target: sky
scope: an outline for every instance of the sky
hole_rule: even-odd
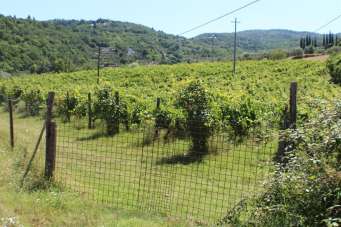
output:
[[[177,35],[185,31],[231,11],[252,1],[253,0],[142,0],[0,0],[0,14],[27,18],[28,14],[38,20],[59,19],[85,19],[94,20],[100,18],[131,22],[145,25],[164,32]],[[238,26],[238,30],[261,29],[287,29],[301,31],[314,31],[335,17],[341,14],[341,0],[261,0],[261,1],[233,15],[229,16],[209,25],[185,35],[187,37],[192,37],[202,33],[221,32],[233,32],[234,26],[231,22],[236,16],[241,23]],[[319,32],[341,32],[341,18]]]

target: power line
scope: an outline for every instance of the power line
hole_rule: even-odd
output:
[[[262,0],[256,0],[254,1],[253,1],[241,7],[227,13],[223,15],[209,21],[198,26],[192,28],[184,32],[179,34],[179,36],[181,36],[185,34],[193,31],[200,28],[205,26],[209,24],[219,20],[234,13],[250,6]]]
[[[314,31],[315,33],[318,32],[329,25],[341,18],[341,14],[331,20],[327,23],[323,25]]]

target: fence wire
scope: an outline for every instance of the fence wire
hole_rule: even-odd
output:
[[[81,197],[93,200],[112,207],[143,211],[196,220],[206,223],[215,223],[243,199],[252,197],[264,191],[264,182],[270,178],[274,164],[273,159],[277,150],[278,136],[278,131],[266,128],[260,128],[252,130],[243,138],[231,136],[231,132],[227,130],[221,130],[210,135],[207,143],[204,144],[205,152],[199,152],[194,149],[192,141],[188,134],[160,128],[156,129],[154,125],[144,124],[132,127],[128,130],[122,127],[119,133],[113,136],[107,136],[107,129],[105,124],[97,121],[95,129],[88,129],[88,123],[86,119],[72,118],[68,124],[57,118],[57,147],[54,178],[56,182],[71,191],[79,193]],[[28,160],[31,156],[44,123],[45,106],[39,109],[39,116],[28,116],[27,111],[32,110],[19,99],[14,102],[14,126],[16,146],[23,146]],[[45,166],[45,139],[42,139],[30,173],[38,172],[43,174]],[[3,116],[0,120],[4,134],[8,134],[4,128],[8,128],[8,122]],[[202,129],[198,128],[194,136],[201,138]],[[5,108],[0,114],[6,116]]]
[[[276,133],[271,130],[262,130],[267,132],[260,137],[259,131],[251,132],[242,139],[233,137],[227,132],[222,131],[215,133],[209,137],[205,154],[197,154],[193,150],[191,139],[187,136],[177,137],[166,129],[158,129],[157,135],[153,125],[145,125],[132,128],[128,131],[122,128],[119,133],[113,136],[107,136],[105,124],[97,124],[95,129],[87,129],[87,122],[73,119],[71,123],[58,123],[57,132],[57,149],[55,179],[68,189],[77,192],[82,196],[113,207],[129,209],[137,209],[154,213],[161,213],[166,215],[198,220],[211,223],[220,219],[242,199],[251,197],[261,192],[264,188],[264,183],[270,176],[277,145]]]

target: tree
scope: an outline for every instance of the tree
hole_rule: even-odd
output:
[[[303,49],[304,51],[306,44],[305,40],[306,39],[302,38],[300,40],[300,45],[301,49]]]
[[[203,155],[208,153],[208,139],[211,135],[213,131],[213,115],[210,106],[210,96],[203,86],[199,81],[192,82],[192,83],[181,91],[178,100],[178,104],[184,111],[186,116],[187,126],[190,136],[192,140],[192,153],[200,157]]]
[[[323,47],[326,48],[327,44],[326,36],[327,35],[323,34]]]

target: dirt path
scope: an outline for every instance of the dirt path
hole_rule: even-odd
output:
[[[327,60],[329,57],[329,55],[319,55],[321,56],[317,56],[304,58],[304,60],[315,61],[319,61],[323,62],[327,61]]]

